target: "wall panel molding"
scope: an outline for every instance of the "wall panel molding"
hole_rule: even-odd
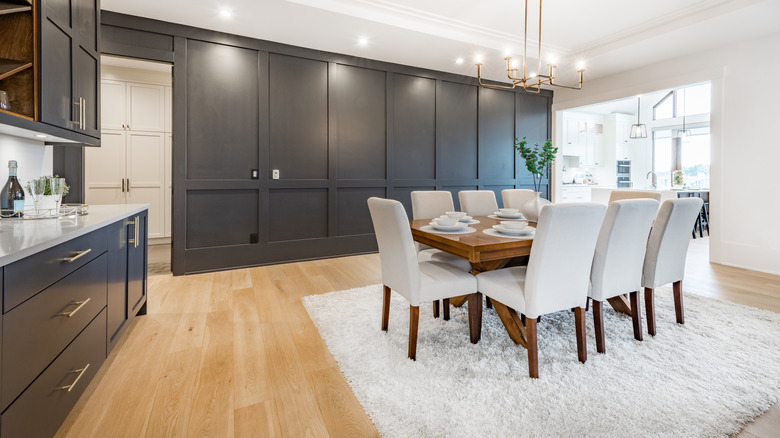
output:
[[[377,251],[365,200],[371,196],[385,196],[400,200],[411,216],[410,193],[414,190],[450,190],[457,206],[457,190],[476,189],[496,190],[499,203],[501,188],[532,188],[532,179],[512,148],[515,135],[549,139],[552,91],[531,95],[520,90],[500,91],[479,88],[474,78],[291,46],[108,12],[102,14],[103,36],[112,54],[150,59],[169,59],[174,63],[173,226],[173,274],[181,274],[362,253]],[[202,87],[223,88],[251,116],[252,122],[244,122],[243,111],[232,120],[217,117],[217,122],[205,123],[203,105],[210,111],[230,111],[230,101],[201,102]],[[233,84],[212,84],[225,76],[209,71],[209,53],[225,62],[236,62],[241,71],[231,73]],[[221,219],[211,226],[206,218],[222,213],[221,208],[230,210],[225,216],[238,225],[226,233],[222,245],[219,228],[230,226]],[[218,193],[230,195],[233,203],[219,204]],[[261,179],[250,180],[249,170],[257,165]],[[275,181],[270,174],[277,167],[282,177]],[[547,194],[548,181],[543,182],[542,193]],[[221,143],[220,138],[230,139],[231,146]]]

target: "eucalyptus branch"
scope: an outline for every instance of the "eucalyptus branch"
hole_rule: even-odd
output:
[[[541,148],[538,143],[531,147],[528,144],[525,136],[521,141],[516,137],[514,147],[520,155],[525,161],[527,170],[532,174],[532,179],[534,186],[534,191],[539,192],[542,180],[546,177],[549,177],[550,166],[554,160],[558,151],[558,147],[553,147],[551,140],[548,139]]]

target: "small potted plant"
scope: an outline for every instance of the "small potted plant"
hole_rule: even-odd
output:
[[[53,176],[43,176],[29,181],[26,186],[27,190],[33,197],[36,204],[36,210],[52,211],[56,209],[58,203],[54,196],[52,196],[52,179],[59,178],[58,174]],[[69,187],[66,183],[64,186],[62,197],[69,193]],[[43,193],[36,196],[35,192],[41,190],[42,187]],[[49,214],[44,214],[45,216]]]
[[[522,140],[516,138],[514,147],[522,158],[524,159],[527,170],[531,173],[534,187],[535,197],[528,200],[521,207],[521,212],[529,221],[536,222],[543,205],[549,203],[548,200],[540,198],[540,190],[543,179],[549,176],[550,167],[556,156],[558,151],[558,147],[553,147],[551,140],[548,139],[541,148],[538,143],[533,146],[529,146],[525,136]]]

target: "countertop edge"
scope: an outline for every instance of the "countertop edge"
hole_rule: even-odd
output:
[[[64,234],[41,243],[36,244],[29,247],[23,248],[12,253],[0,257],[0,267],[3,267],[30,256],[71,240],[84,235],[113,223],[149,209],[151,204],[130,204],[123,206],[129,209],[103,220]]]

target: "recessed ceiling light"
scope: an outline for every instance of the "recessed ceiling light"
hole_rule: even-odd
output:
[[[363,47],[367,46],[369,42],[367,37],[360,37],[358,40],[358,45]]]
[[[42,134],[36,134],[35,137],[42,138],[46,138],[49,136]]]
[[[233,12],[227,9],[223,8],[219,11],[221,17],[227,18],[231,17]]]
[[[463,64],[464,60],[464,59],[460,57],[458,58],[457,58],[455,62],[457,63],[455,64]]]

